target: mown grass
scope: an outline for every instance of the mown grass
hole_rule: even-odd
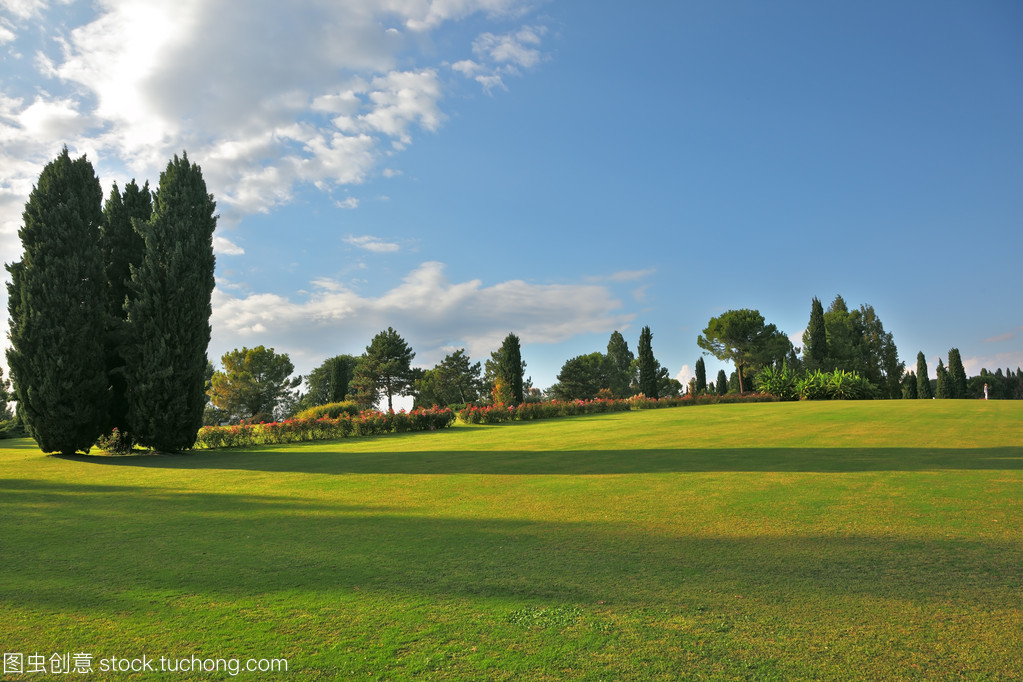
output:
[[[1023,670],[1023,404],[991,401],[898,401],[894,402],[725,405],[648,411],[300,445],[170,456],[57,458],[44,456],[26,441],[0,443],[0,649],[18,652],[91,652],[96,656],[287,658],[291,672],[304,678],[645,679],[709,678],[790,679],[1019,678]]]

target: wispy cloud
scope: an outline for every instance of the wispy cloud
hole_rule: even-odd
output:
[[[214,294],[214,354],[255,342],[293,349],[293,359],[308,367],[337,352],[359,352],[377,331],[394,326],[417,351],[417,362],[428,366],[442,359],[445,349],[465,347],[473,357],[483,357],[497,348],[508,331],[514,331],[526,343],[556,343],[586,333],[601,333],[624,326],[628,317],[620,312],[621,304],[606,287],[589,284],[537,284],[514,280],[485,285],[478,279],[453,283],[445,276],[443,263],[427,261],[404,277],[401,283],[377,297],[368,297],[335,280],[321,278],[312,283],[311,292],[299,298],[263,292],[239,297],[218,286]]]
[[[384,241],[377,237],[367,235],[363,236],[351,236],[345,237],[344,241],[352,246],[375,253],[392,253],[400,250],[400,245],[396,243]]]
[[[1023,325],[1004,333],[984,339],[984,343],[1001,343],[1015,339],[1018,335],[1019,331],[1023,330]]]

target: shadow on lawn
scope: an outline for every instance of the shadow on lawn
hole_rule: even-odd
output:
[[[333,600],[377,593],[393,598],[508,598],[554,604],[604,604],[629,608],[658,608],[741,597],[776,602],[809,603],[824,596],[861,596],[992,609],[1019,608],[1023,566],[1023,547],[1018,542],[868,535],[709,536],[690,529],[659,533],[635,523],[430,517],[392,509],[224,493],[195,493],[155,487],[59,484],[23,479],[0,481],[4,528],[0,541],[3,556],[17,558],[6,565],[0,584],[0,601],[10,605],[66,611],[123,613],[188,596],[219,602],[273,595],[333,595]]]
[[[562,450],[534,451],[476,451],[360,452],[358,442],[337,444],[337,450],[326,450],[323,443],[298,444],[287,451],[264,449],[207,451],[171,456],[74,456],[66,459],[100,465],[189,469],[216,469],[336,474],[448,474],[521,475],[592,475],[688,472],[805,472],[812,473],[889,471],[962,470],[1023,470],[1023,446],[975,449],[937,448],[844,448],[822,449],[790,448],[731,449],[653,449],[570,451]]]

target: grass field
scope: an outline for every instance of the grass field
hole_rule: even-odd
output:
[[[1023,402],[897,401],[724,405],[646,411],[322,443],[170,456],[60,458],[43,456],[30,441],[0,441],[0,648],[5,652],[89,652],[97,660],[107,657],[287,658],[291,678],[650,679],[706,678],[793,679],[1000,679],[1023,677]]]

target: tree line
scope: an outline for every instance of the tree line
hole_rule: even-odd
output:
[[[196,164],[176,155],[161,174],[156,192],[131,180],[121,192],[115,182],[106,201],[92,165],[84,155],[73,160],[66,148],[44,168],[26,203],[19,235],[23,249],[21,260],[8,264],[9,347],[7,354],[19,422],[44,452],[71,453],[88,450],[102,434],[118,433],[132,443],[172,452],[192,447],[203,415],[215,259],[212,245],[215,203]]]

